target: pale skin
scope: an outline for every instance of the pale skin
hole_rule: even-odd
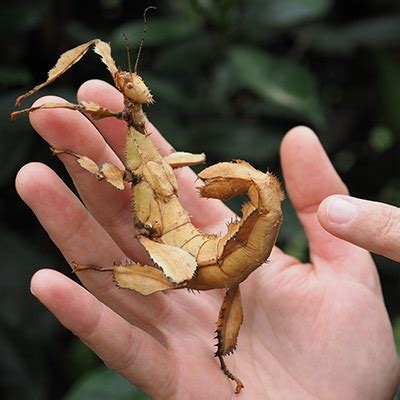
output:
[[[320,206],[318,214],[320,222],[325,229],[334,235],[366,249],[370,251],[384,256],[398,262],[400,261],[400,248],[399,244],[400,230],[400,209],[394,206],[377,202],[360,199],[348,196],[331,196],[323,201]]]
[[[133,292],[116,288],[109,273],[84,271],[78,274],[85,287],[80,286],[67,277],[51,269],[42,269],[32,277],[31,292],[70,330],[103,359],[105,363],[155,399],[305,399],[388,400],[393,398],[398,378],[398,365],[391,327],[384,304],[376,268],[368,252],[333,236],[322,228],[318,218],[326,229],[349,241],[353,230],[357,230],[357,224],[333,228],[324,218],[327,203],[321,201],[332,194],[347,195],[347,190],[332,166],[315,134],[305,127],[299,127],[290,131],[282,141],[281,158],[287,194],[296,209],[309,241],[311,263],[303,264],[276,248],[265,266],[259,268],[241,285],[244,315],[237,351],[225,359],[230,369],[241,378],[245,386],[240,395],[234,395],[234,386],[222,372],[212,355],[213,349],[211,339],[223,293],[215,290],[195,295],[181,289],[144,297]],[[73,158],[63,154],[62,158],[83,200],[83,205],[50,168],[38,163],[27,164],[18,173],[16,184],[19,194],[32,210],[67,260],[103,265],[127,259],[144,260],[145,255],[133,238],[129,191],[118,191],[104,182],[100,183],[78,166]],[[34,111],[30,116],[31,124],[45,140],[54,147],[78,151],[98,162],[109,161],[121,166],[126,132],[126,123],[109,118],[91,123],[77,111],[59,109]],[[177,170],[180,187],[179,198],[193,217],[194,223],[207,231],[220,232],[232,213],[218,201],[198,199],[194,186],[195,175],[188,168]],[[100,81],[88,81],[78,91],[78,100],[92,100],[112,110],[121,110],[121,94],[108,84]],[[162,155],[168,154],[172,148],[149,123],[148,128]],[[354,242],[368,247],[368,238]],[[39,102],[61,100],[47,97]]]

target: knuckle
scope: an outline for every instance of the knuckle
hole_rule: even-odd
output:
[[[97,308],[96,312],[92,313],[94,317],[85,321],[83,325],[80,327],[79,332],[74,332],[78,336],[86,343],[93,341],[98,334],[101,323],[103,318],[104,310],[104,306],[96,302]]]
[[[379,216],[381,222],[377,234],[377,241],[380,245],[380,247],[387,248],[397,244],[400,236],[400,211],[394,207],[385,207],[382,212],[380,218]]]
[[[158,305],[155,311],[154,312],[154,318],[152,322],[155,328],[156,327],[159,331],[163,331],[163,327],[166,325],[173,315],[173,311],[174,311],[170,300],[167,296],[163,295],[162,294],[163,297],[158,301]]]
[[[124,350],[115,354],[109,360],[104,360],[105,364],[108,368],[112,369],[124,375],[128,375],[125,373],[134,366],[140,349],[140,340],[138,336],[138,331],[135,329],[131,329],[129,335],[127,342],[127,346],[122,349]]]

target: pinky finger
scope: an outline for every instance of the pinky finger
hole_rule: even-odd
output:
[[[64,326],[76,335],[104,361],[108,367],[115,370],[136,386],[140,388],[154,398],[158,398],[161,392],[164,396],[168,390],[173,390],[176,373],[173,363],[165,348],[153,338],[140,329],[133,326],[98,300],[84,288],[58,272],[47,269],[36,272],[31,281],[31,291],[56,317]]]

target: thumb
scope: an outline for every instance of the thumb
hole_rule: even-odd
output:
[[[318,216],[321,226],[330,233],[338,237],[370,251],[387,257],[399,262],[400,256],[399,236],[400,232],[400,209],[396,207],[382,203],[364,200],[348,196],[339,195],[334,195],[326,198],[320,205],[318,211]]]

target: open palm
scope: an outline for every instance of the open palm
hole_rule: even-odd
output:
[[[306,128],[296,128],[286,135],[281,149],[286,188],[308,236],[312,264],[302,264],[275,248],[268,264],[257,269],[242,285],[244,321],[239,337],[238,350],[226,360],[229,368],[242,379],[245,387],[240,399],[392,399],[397,381],[397,362],[391,328],[383,301],[377,272],[369,253],[330,235],[321,228],[316,215],[319,202],[332,193],[346,194],[346,188],[334,170],[315,135]],[[234,399],[234,386],[222,372],[212,354],[212,336],[223,293],[216,290],[195,295],[181,289],[144,297],[130,291],[117,289],[109,273],[84,271],[78,276],[89,291],[53,270],[41,270],[32,278],[32,291],[56,316],[60,322],[77,335],[103,359],[106,363],[155,399]],[[144,261],[146,256],[133,237],[129,191],[119,192],[105,183],[98,183],[69,156],[62,158],[82,198],[84,205],[48,167],[34,162],[22,168],[17,177],[17,189],[69,262],[73,260],[105,266],[126,259]],[[127,128],[123,122],[112,119],[97,121],[93,124],[77,111],[61,110],[36,111],[30,115],[32,125],[52,146],[77,151],[99,162],[110,161],[121,165]],[[218,201],[199,199],[194,187],[195,177],[189,169],[177,170],[180,187],[179,197],[197,225],[207,231],[219,232],[232,213]],[[78,100],[92,100],[113,110],[122,109],[122,97],[113,87],[101,81],[88,81],[78,92]],[[152,136],[163,155],[169,153],[172,147],[149,125]]]

